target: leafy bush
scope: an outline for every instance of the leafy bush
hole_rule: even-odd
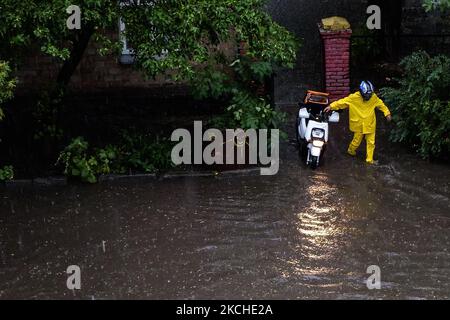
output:
[[[3,109],[2,111],[1,105],[6,101],[12,98],[13,95],[13,91],[15,87],[16,83],[15,79],[11,79],[10,75],[11,71],[9,64],[5,62],[0,60],[0,120],[2,120],[4,116]]]
[[[232,113],[238,127],[245,129],[262,129],[277,128],[285,119],[285,115],[277,110],[273,109],[271,105],[267,103],[265,99],[256,97],[246,92],[237,91],[232,100],[230,106],[226,109]]]
[[[97,150],[96,152],[90,152],[88,143],[81,137],[77,137],[68,145],[60,155],[57,161],[57,164],[61,163],[65,165],[64,174],[70,177],[75,177],[84,182],[95,183],[98,175],[110,173],[110,164],[116,157],[114,150],[110,148]]]
[[[75,177],[84,182],[97,183],[97,177],[102,174],[115,173],[122,174],[132,169],[139,171],[150,173],[169,168],[173,166],[171,159],[171,154],[173,143],[166,139],[161,139],[148,134],[132,134],[126,131],[122,135],[122,140],[119,146],[115,145],[109,145],[102,149],[91,150],[87,141],[81,137],[74,139],[61,153],[56,164],[64,164],[64,174],[70,177]]]
[[[213,118],[209,125],[223,129],[225,128],[260,129],[278,128],[282,124],[285,119],[284,114],[274,109],[268,101],[270,97],[265,96],[259,92],[264,87],[265,81],[273,74],[273,69],[272,64],[266,61],[259,61],[246,56],[242,56],[230,64],[229,76],[219,71],[208,68],[202,71],[209,74],[200,77],[194,82],[193,91],[195,97],[202,98],[211,97],[218,98],[224,96],[231,96],[230,105],[226,110],[228,114]]]
[[[423,7],[428,11],[439,9],[439,10],[444,11],[448,9],[450,9],[450,0],[423,0]]]
[[[33,117],[36,122],[36,130],[34,134],[34,139],[37,140],[48,138],[59,140],[63,137],[63,130],[58,127],[58,117],[59,109],[61,108],[64,94],[61,88],[51,88],[51,87],[41,91],[37,100],[35,109],[33,111]]]
[[[8,64],[4,61],[0,61],[0,122],[4,117],[4,113],[1,107],[3,103],[13,97],[13,91],[16,84],[16,80],[10,77],[11,70]],[[12,180],[14,177],[13,166],[6,166],[0,169],[0,181]]]
[[[425,52],[419,51],[405,58],[400,64],[404,71],[403,77],[397,80],[398,88],[383,88],[381,94],[391,107],[396,125],[391,132],[391,140],[411,145],[423,158],[446,156],[450,150],[450,90],[450,58],[442,55],[431,57]]]
[[[155,172],[161,170],[167,169],[173,166],[171,159],[171,153],[173,145],[171,141],[150,135],[151,134],[139,134],[127,132],[124,132],[122,136],[122,141],[120,149],[120,157],[119,161],[122,167],[133,169],[149,173]]]
[[[5,166],[2,168],[0,168],[0,181],[4,181],[11,180],[14,178],[14,171],[12,166]]]
[[[382,44],[380,46],[380,39],[377,34],[374,30],[369,30],[364,23],[364,25],[356,28],[353,31],[353,35],[351,39],[351,52],[352,56],[351,59],[352,65],[357,66],[360,68],[367,65],[367,61],[378,61],[383,54]]]

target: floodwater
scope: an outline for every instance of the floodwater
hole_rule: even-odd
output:
[[[282,144],[282,161],[279,174],[272,177],[252,175],[235,176],[231,175],[116,181],[91,186],[17,187],[0,190],[0,299],[231,299],[450,299],[450,169],[448,165],[428,163],[395,148],[380,138],[376,152],[381,164],[373,167],[366,166],[361,153],[355,160],[344,153],[350,138],[344,124],[331,131],[332,138],[325,165],[313,172],[300,163],[293,140]],[[71,265],[78,265],[81,270],[81,290],[68,290],[66,269]],[[381,271],[381,290],[367,289],[367,267],[377,264]]]

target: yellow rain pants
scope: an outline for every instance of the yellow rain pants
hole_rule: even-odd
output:
[[[373,159],[375,147],[375,133],[367,134],[366,135],[359,133],[354,133],[354,137],[348,148],[348,152],[350,155],[355,156],[357,150],[362,142],[362,141],[365,136],[366,140],[366,149],[367,151],[366,162],[371,163],[373,163]]]
[[[348,149],[348,153],[352,155],[356,155],[356,150],[360,145],[364,136],[366,137],[367,149],[367,156],[366,160],[369,164],[373,162],[373,158],[375,146],[376,118],[375,109],[382,111],[385,117],[390,116],[390,111],[381,99],[374,93],[370,100],[366,101],[361,96],[360,92],[357,92],[347,97],[334,102],[330,106],[332,110],[349,109],[349,122],[350,130],[354,133],[354,137]]]

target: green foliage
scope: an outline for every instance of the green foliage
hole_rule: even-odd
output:
[[[220,128],[228,128],[239,127],[243,129],[249,129],[278,128],[285,119],[284,115],[280,112],[275,110],[268,101],[267,97],[257,95],[258,89],[264,86],[266,79],[272,75],[273,68],[271,63],[264,61],[257,61],[246,56],[243,56],[231,63],[227,73],[222,73],[215,70],[203,70],[207,72],[215,73],[217,75],[211,76],[201,76],[198,81],[194,83],[193,91],[195,96],[202,98],[210,96],[218,97],[227,96],[231,97],[230,105],[226,110],[228,114],[213,119],[209,124]],[[216,79],[216,81],[209,80],[205,81],[205,79]],[[225,76],[220,77],[221,73]]]
[[[375,61],[381,57],[383,52],[383,47],[380,43],[380,39],[377,36],[376,30],[369,30],[365,25],[355,28],[353,35],[351,39],[351,45],[352,63],[359,67],[363,65],[367,64],[367,61]]]
[[[426,10],[426,11],[430,11],[438,9],[442,11],[449,9],[450,9],[450,0],[423,0],[423,5]]]
[[[234,74],[237,81],[235,87],[239,85],[250,85],[250,90],[256,84],[262,84],[267,77],[271,76],[273,69],[272,64],[267,61],[260,61],[250,58],[246,56],[243,56],[238,59],[234,61],[230,65],[233,69]]]
[[[281,123],[285,120],[285,115],[282,113],[276,110],[262,98],[256,97],[244,91],[237,91],[232,100],[230,105],[227,110],[232,113],[238,127],[245,129],[263,129],[278,128]]]
[[[24,54],[31,48],[36,48],[47,55],[64,60],[69,59],[72,49],[79,40],[80,33],[90,30],[100,41],[102,33],[105,28],[116,26],[119,16],[119,8],[118,1],[94,0],[60,0],[46,1],[24,0],[19,1],[13,0],[0,0],[0,22],[0,39],[2,43],[0,50],[0,56],[8,57],[12,60],[17,60],[19,53]],[[66,25],[66,21],[69,16],[65,10],[71,5],[79,5],[82,12],[82,30],[69,30]],[[102,48],[110,43],[102,41]]]
[[[412,146],[423,158],[444,156],[450,153],[450,93],[448,89],[450,85],[450,58],[442,55],[431,57],[425,52],[419,51],[405,58],[400,64],[404,69],[404,76],[398,80],[398,88],[382,88],[382,96],[391,107],[396,125],[391,132],[391,140],[401,142]]]
[[[286,118],[285,115],[271,106],[268,101],[268,97],[257,95],[258,89],[264,88],[265,82],[272,74],[273,70],[272,64],[266,61],[255,61],[246,57],[242,57],[232,64],[237,80],[232,90],[232,94],[231,105],[226,109],[232,114],[235,121],[241,129],[264,129],[279,128]]]
[[[170,168],[174,165],[171,160],[171,152],[173,145],[171,141],[148,134],[139,134],[127,132],[124,132],[122,136],[122,141],[120,145],[120,159],[121,167],[124,167],[150,173]]]
[[[125,173],[129,170],[135,170],[148,173],[152,173],[172,167],[171,154],[173,143],[165,139],[156,138],[148,134],[132,134],[124,131],[120,145],[109,145],[102,149],[91,150],[87,141],[81,137],[75,138],[61,153],[56,164],[64,164],[64,174],[70,177],[74,177],[84,182],[93,183],[97,183],[97,177],[102,174],[116,173],[121,174]]]
[[[274,66],[292,68],[296,59],[298,43],[293,34],[273,21],[264,8],[266,0],[153,0],[127,1],[127,5],[120,5],[120,1],[100,0],[58,0],[38,2],[31,0],[0,0],[0,40],[2,44],[0,51],[0,57],[6,57],[17,65],[20,49],[24,54],[35,48],[48,55],[67,62],[75,60],[85,50],[79,44],[86,38],[93,38],[98,44],[101,55],[120,47],[122,39],[113,40],[104,36],[106,29],[117,29],[117,23],[121,17],[126,26],[125,36],[133,48],[136,64],[148,77],[154,77],[159,74],[165,73],[176,80],[187,81],[193,85],[195,94],[200,98],[212,97],[216,98],[226,95],[234,95],[237,91],[255,92],[255,86],[271,73]],[[67,30],[66,21],[69,16],[65,10],[70,5],[79,5],[82,13],[82,23],[81,30]],[[60,134],[51,121],[44,121],[42,132],[49,132],[53,137]],[[236,58],[235,50],[239,45],[244,47],[246,57],[237,62],[233,62]],[[45,110],[46,104],[41,104],[38,113],[42,112],[50,119],[54,118],[54,110]],[[64,74],[63,79],[67,77],[72,75]]]
[[[134,47],[138,65],[150,76],[169,70],[176,70],[170,74],[175,79],[188,80],[196,97],[201,99],[211,97],[216,98],[231,96],[232,102],[228,110],[234,117],[226,116],[214,121],[223,125],[229,120],[228,127],[235,123],[241,124],[246,128],[258,126],[262,128],[271,127],[280,124],[281,116],[271,109],[265,97],[261,98],[256,95],[257,88],[272,74],[274,66],[293,67],[299,43],[292,34],[274,22],[263,9],[265,1],[259,0],[242,1],[238,0],[186,0],[184,1],[144,1],[147,5],[124,7],[122,14],[127,27],[126,35]],[[245,51],[245,55],[236,60],[235,54],[230,54],[229,49],[241,45]],[[244,97],[249,104],[242,106]],[[149,26],[143,29],[142,24]]]
[[[96,152],[89,150],[89,144],[81,137],[77,137],[68,145],[60,155],[57,161],[57,164],[64,164],[64,174],[70,177],[75,177],[79,179],[83,182],[96,183],[98,175],[110,173],[110,164],[116,157],[114,150],[110,148],[97,150]]]
[[[229,93],[231,86],[231,78],[226,74],[222,72],[211,67],[208,67],[203,70],[199,71],[198,77],[192,80],[192,91],[194,96],[199,99],[203,99],[211,97],[217,99],[224,95]]]
[[[67,61],[83,34],[91,34],[96,41],[100,41],[99,51],[104,53],[106,49],[117,49],[121,43],[121,39],[114,41],[104,36],[105,29],[117,29],[117,22],[121,16],[126,25],[126,37],[133,46],[137,63],[150,77],[171,70],[176,70],[174,77],[180,79],[191,79],[196,77],[196,68],[197,64],[219,65],[223,63],[225,43],[232,45],[242,41],[248,44],[247,53],[250,57],[292,68],[297,49],[297,42],[292,34],[272,20],[263,8],[266,0],[167,0],[157,1],[153,0],[127,1],[127,5],[120,5],[120,1],[100,0],[57,0],[49,1],[21,0],[0,0],[0,39],[2,44],[0,55],[17,60],[19,49],[27,50],[36,46],[45,54]],[[67,15],[66,8],[70,5],[78,5],[82,13],[82,23],[81,30],[69,30],[66,26]]]
[[[15,87],[16,83],[15,79],[11,79],[10,75],[11,71],[9,64],[5,62],[0,60],[0,120],[2,120],[4,116],[4,113],[1,107],[2,103],[12,98],[13,96],[13,91]]]
[[[63,87],[69,81],[74,69],[70,63],[76,64],[84,54],[86,40],[95,40],[100,54],[112,53],[122,46],[122,38],[112,39],[105,36],[108,30],[116,30],[120,17],[126,25],[125,36],[133,48],[136,64],[149,78],[163,73],[175,79],[190,82],[199,98],[230,96],[232,100],[228,118],[244,127],[272,127],[280,122],[281,116],[269,107],[266,97],[259,98],[256,90],[276,66],[293,68],[298,47],[298,43],[293,34],[273,21],[264,8],[265,0],[147,0],[127,1],[127,5],[120,5],[121,1],[99,0],[58,0],[46,1],[24,0],[0,0],[0,59],[8,60],[14,68],[19,66],[22,57],[38,50],[63,62],[57,79]],[[110,171],[116,164],[118,172],[130,167],[149,172],[170,166],[169,143],[163,140],[151,141],[151,137],[136,137],[125,141],[124,146],[108,148],[116,151],[116,157],[123,156],[124,161],[110,161],[110,153],[93,152],[82,138],[77,138],[62,152],[58,162],[64,163],[66,175],[78,177],[83,181],[95,182],[97,175]],[[61,97],[51,92],[50,98],[41,98],[34,115],[40,121],[35,139],[48,135],[58,138],[62,135],[57,125],[58,118],[62,116],[59,109],[60,101],[54,101]],[[66,21],[69,16],[65,9],[71,5],[79,5],[82,13],[81,30],[69,30],[66,26]],[[245,56],[236,61],[236,47],[245,45]],[[7,94],[0,85],[0,104],[2,95]]]
[[[34,134],[34,139],[39,140],[48,137],[58,140],[62,138],[63,134],[63,130],[57,126],[58,118],[58,111],[62,106],[63,92],[61,89],[57,90],[53,89],[43,90],[40,94],[37,100],[35,110],[33,110],[33,117],[36,122],[36,131]]]
[[[236,46],[241,41],[247,44],[246,52],[249,57],[289,67],[293,66],[297,49],[297,43],[293,35],[285,29],[273,21],[263,8],[265,1],[261,0],[169,0],[163,1],[143,0],[139,6],[135,4],[123,6],[121,14],[126,25],[126,36],[133,45],[138,63],[150,77],[168,70],[177,70],[172,75],[177,79],[193,79],[197,77],[197,66],[206,64],[210,66],[226,65],[227,45]]]
[[[14,179],[14,171],[12,166],[5,166],[2,168],[0,168],[0,181],[5,181]]]
[[[0,122],[4,117],[4,113],[1,107],[3,103],[13,97],[13,93],[16,83],[16,79],[11,79],[10,74],[11,70],[8,63],[0,60]],[[13,166],[5,166],[2,168],[0,168],[0,181],[13,180],[14,176]]]

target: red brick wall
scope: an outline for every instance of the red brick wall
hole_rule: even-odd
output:
[[[350,39],[352,32],[351,30],[335,31],[326,31],[321,29],[320,31],[324,47],[325,69],[325,82],[326,90],[330,95],[330,99],[333,101],[337,100],[346,96],[350,93]]]
[[[81,62],[71,80],[70,87],[77,91],[86,91],[86,92],[120,88],[152,88],[175,84],[166,77],[160,75],[155,79],[145,79],[141,72],[137,70],[131,65],[124,65],[119,63],[119,56],[115,55],[99,56],[97,49],[98,47],[92,39]],[[61,65],[58,60],[44,55],[40,53],[36,53],[25,59],[25,63],[21,66],[17,75],[19,81],[18,88],[18,93],[26,93],[46,86],[56,79],[58,71]],[[112,37],[117,37],[117,35],[112,35]]]
[[[155,89],[155,93],[163,87],[175,94],[186,94],[188,89],[186,85],[182,83],[172,81],[168,76],[160,75],[153,79],[146,79],[142,72],[133,67],[133,65],[125,65],[120,63],[118,55],[101,56],[98,52],[99,45],[91,40],[82,60],[71,79],[70,86],[74,91],[89,92],[111,90],[134,89]],[[61,65],[58,60],[44,55],[40,53],[36,53],[30,55],[20,69],[17,75],[19,81],[18,85],[17,94],[26,94],[32,90],[38,91],[39,89],[48,85],[55,81]],[[232,43],[224,43],[219,45],[218,49],[227,56],[234,57],[236,53],[236,45]],[[118,33],[110,31],[109,35],[111,39],[117,40]]]

